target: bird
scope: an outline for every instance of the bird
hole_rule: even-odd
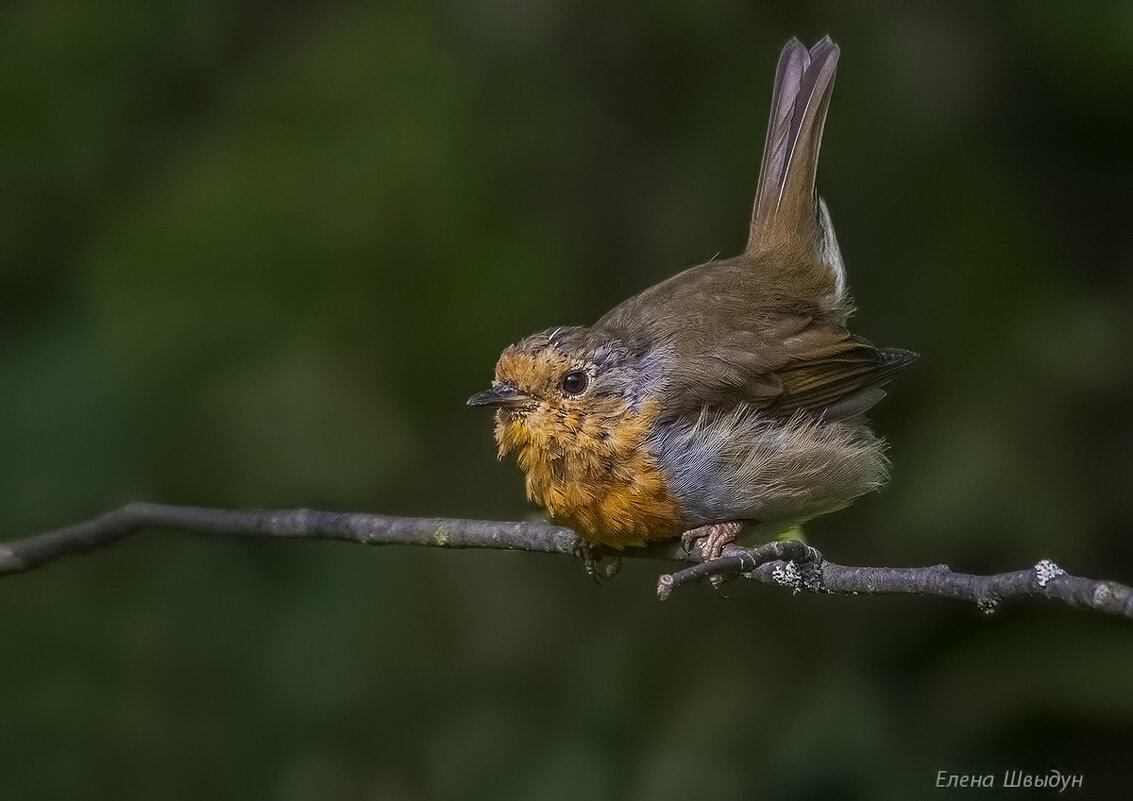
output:
[[[747,244],[742,254],[694,266],[625,300],[590,326],[559,326],[534,333],[503,349],[490,388],[468,398],[467,405],[495,407],[495,438],[500,459],[512,454],[525,476],[527,498],[545,508],[552,519],[573,529],[587,545],[622,549],[680,537],[686,548],[698,547],[704,559],[717,557],[742,534],[775,538],[808,520],[842,508],[887,482],[889,465],[884,441],[872,432],[864,414],[887,394],[881,388],[918,356],[907,349],[877,346],[849,331],[846,323],[853,310],[843,261],[826,204],[816,193],[816,168],[840,51],[828,35],[808,49],[796,37],[782,49],[774,79],[770,113]]]

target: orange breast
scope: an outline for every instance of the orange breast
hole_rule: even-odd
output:
[[[613,398],[593,401],[584,411],[540,409],[521,417],[499,416],[496,431],[501,456],[514,452],[525,477],[528,497],[548,510],[552,516],[590,541],[620,548],[675,536],[683,532],[683,517],[677,502],[668,489],[664,473],[646,447],[646,436],[655,407],[648,404],[638,413],[629,412],[619,400]]]

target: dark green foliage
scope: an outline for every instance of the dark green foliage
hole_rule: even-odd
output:
[[[948,564],[970,572],[1015,570],[1049,556],[1075,574],[1133,581],[1130,510],[1133,121],[1133,17],[1127,3],[896,4],[664,3],[634,13],[549,0],[476,3],[15,3],[0,13],[0,537],[24,536],[136,500],[227,506],[309,506],[406,514],[509,518],[528,514],[515,466],[497,463],[487,421],[462,403],[488,380],[501,347],[536,328],[592,321],[619,300],[690,264],[741,251],[746,239],[775,60],[785,40],[832,34],[843,50],[819,174],[844,254],[864,336],[923,354],[873,416],[890,443],[894,480],[886,490],[809,527],[812,542],[843,564]],[[1012,770],[1083,772],[1088,791],[1127,783],[1133,649],[1128,623],[1043,605],[1010,607],[990,617],[949,601],[805,597],[736,585],[731,603],[698,588],[660,605],[652,593],[660,566],[631,563],[612,585],[596,589],[573,561],[532,555],[367,549],[327,543],[219,543],[155,536],[0,582],[0,674],[5,688],[0,743],[4,798],[754,798],[928,798],[938,769],[974,774]]]

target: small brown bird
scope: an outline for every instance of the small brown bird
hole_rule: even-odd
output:
[[[767,537],[845,505],[884,484],[888,474],[883,442],[871,432],[862,414],[884,397],[881,387],[917,356],[907,350],[877,347],[846,330],[851,309],[843,263],[825,203],[815,193],[815,177],[823,129],[840,50],[827,36],[809,50],[794,39],[782,51],[775,78],[769,123],[747,247],[740,256],[695,266],[623,302],[590,327],[557,327],[529,336],[502,351],[491,388],[468,399],[469,406],[496,406],[495,435],[501,457],[513,452],[526,478],[527,496],[590,542],[620,548],[683,535],[687,545],[704,536],[702,554],[715,557],[748,524]]]

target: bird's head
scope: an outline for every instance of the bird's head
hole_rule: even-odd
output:
[[[562,456],[582,451],[600,453],[625,420],[638,416],[643,399],[640,361],[620,338],[601,335],[587,327],[556,328],[534,334],[504,349],[497,364],[492,387],[467,399],[470,406],[496,406],[496,436],[501,456],[515,450],[524,470],[528,459]]]

